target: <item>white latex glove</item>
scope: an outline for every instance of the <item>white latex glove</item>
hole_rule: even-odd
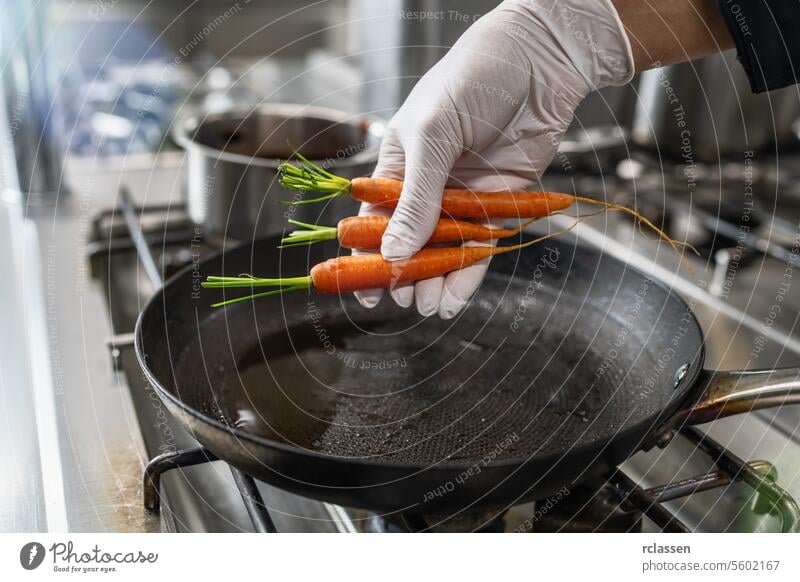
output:
[[[406,179],[399,204],[382,239],[381,254],[390,261],[408,258],[426,244],[439,217],[442,191],[445,186],[485,191],[520,190],[537,181],[549,164],[577,106],[589,92],[603,87],[627,83],[633,75],[633,58],[627,36],[610,0],[506,0],[471,26],[442,59],[421,78],[389,124],[382,143],[378,165],[373,176]],[[452,318],[463,308],[482,281],[488,267],[488,260],[442,277],[396,287],[389,291],[396,302],[405,308],[415,301],[420,314]],[[376,306],[383,290],[370,290],[355,294],[364,307]],[[360,214],[389,213],[364,204]]]

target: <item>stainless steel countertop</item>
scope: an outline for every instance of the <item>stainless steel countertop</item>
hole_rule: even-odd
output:
[[[73,195],[60,200],[56,208],[40,208],[30,213],[37,226],[41,247],[55,266],[58,287],[55,297],[55,317],[50,323],[49,333],[56,334],[58,349],[62,352],[63,382],[58,418],[70,531],[157,531],[161,528],[158,517],[143,511],[141,489],[142,471],[147,460],[140,430],[125,379],[114,371],[105,340],[112,332],[107,310],[100,286],[90,279],[86,251],[92,217],[97,211],[115,206],[118,188],[125,183],[138,204],[180,201],[181,175],[175,169],[183,158],[180,154],[167,154],[161,157],[131,157],[116,164],[107,160],[71,160],[66,169]]]
[[[0,267],[14,285],[0,285],[0,316],[4,333],[0,335],[0,386],[3,396],[0,405],[5,441],[15,445],[0,447],[0,454],[10,482],[11,493],[0,502],[0,531],[160,531],[159,519],[142,511],[141,482],[145,458],[141,435],[125,381],[114,372],[104,341],[111,331],[101,290],[89,277],[85,252],[91,217],[96,210],[113,206],[119,185],[124,179],[139,203],[168,201],[179,194],[180,182],[174,159],[166,156],[136,168],[137,159],[118,166],[89,160],[90,168],[79,162],[67,167],[73,194],[61,198],[56,206],[23,208],[20,203],[5,201],[0,205]],[[161,173],[160,163],[170,164],[170,170]]]

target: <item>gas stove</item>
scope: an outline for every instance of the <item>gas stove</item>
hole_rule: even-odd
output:
[[[800,511],[792,498],[800,495],[800,458],[800,406],[736,416],[695,429],[682,430],[667,447],[638,454],[603,479],[567,488],[545,499],[512,508],[501,515],[466,515],[441,521],[435,516],[403,516],[387,519],[359,510],[302,498],[261,483],[218,460],[173,421],[143,377],[132,349],[135,320],[144,302],[160,285],[160,277],[197,264],[221,249],[218,241],[208,242],[188,219],[180,203],[134,205],[129,195],[118,196],[116,205],[93,216],[86,250],[92,275],[102,289],[113,333],[105,342],[115,370],[124,376],[142,435],[142,488],[140,502],[149,517],[149,528],[171,531],[323,531],[327,532],[462,531],[780,531],[800,528]],[[760,225],[741,238],[742,226],[713,211],[714,196],[682,191],[668,180],[656,181],[647,173],[622,172],[617,177],[555,175],[545,186],[635,205],[650,217],[668,226],[672,235],[693,242],[702,253],[691,259],[692,274],[687,274],[672,254],[639,233],[628,219],[610,214],[587,221],[573,232],[586,244],[595,245],[670,285],[690,302],[708,337],[708,366],[724,369],[800,365],[800,342],[794,335],[800,305],[786,300],[780,320],[765,326],[774,294],[798,257],[796,217],[786,212],[779,237],[761,227],[773,216],[759,206]],[[553,219],[567,224],[566,216]]]

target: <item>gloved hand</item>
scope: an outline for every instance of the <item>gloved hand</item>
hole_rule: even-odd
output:
[[[627,83],[633,75],[633,58],[627,36],[610,0],[506,0],[471,26],[442,59],[422,77],[388,125],[374,176],[406,179],[399,203],[383,237],[380,252],[389,261],[408,258],[425,245],[439,217],[442,191],[445,186],[485,191],[520,190],[537,181],[551,160],[578,104],[594,89]],[[437,313],[446,319],[458,314],[478,287],[488,267],[488,260],[438,278],[398,286],[390,291],[396,303],[407,308],[416,300],[418,311],[425,316]],[[364,307],[375,307],[383,290],[369,290],[355,294]],[[364,204],[360,214],[389,213]]]

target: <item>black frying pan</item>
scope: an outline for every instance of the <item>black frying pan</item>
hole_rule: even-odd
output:
[[[672,292],[621,262],[569,243],[552,241],[494,258],[489,275],[471,304],[456,320],[425,319],[384,299],[378,309],[364,310],[351,298],[299,292],[216,309],[209,307],[223,292],[197,289],[199,280],[210,274],[300,275],[317,262],[338,253],[335,244],[277,252],[278,238],[268,238],[227,252],[173,277],[143,310],[136,327],[136,352],[145,374],[168,408],[200,442],[222,459],[263,481],[299,494],[347,506],[413,513],[441,513],[503,507],[549,494],[559,488],[604,473],[640,449],[666,442],[675,427],[761,407],[800,401],[798,370],[714,373],[703,370],[703,335],[689,307]]]

